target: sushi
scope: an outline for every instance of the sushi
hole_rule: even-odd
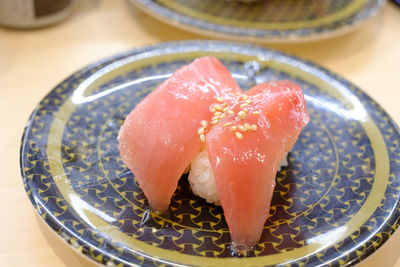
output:
[[[214,175],[220,202],[223,208],[225,217],[228,224],[233,244],[237,251],[246,251],[257,242],[261,235],[263,227],[268,215],[278,166],[285,154],[294,145],[301,130],[309,122],[309,117],[306,111],[303,94],[300,87],[290,81],[281,81],[257,85],[241,97],[234,109],[234,113],[239,115],[226,118],[208,133],[206,145]],[[240,113],[244,111],[245,115],[240,117]],[[230,123],[229,127],[223,127]]]
[[[199,127],[209,128],[212,115],[208,107],[214,103],[216,98],[222,95],[235,97],[236,92],[240,94],[241,90],[222,63],[215,58],[207,57],[195,61],[189,65],[178,69],[170,78],[166,80],[155,90],[139,103],[127,117],[120,129],[118,138],[120,155],[125,164],[132,170],[152,209],[161,212],[167,210],[172,196],[177,186],[178,181],[184,171],[202,147],[203,143],[199,137],[198,131]]]
[[[133,109],[121,127],[118,138],[120,155],[123,161],[134,174],[149,203],[152,210],[160,212],[166,211],[181,175],[191,165],[189,180],[193,192],[203,197],[209,202],[221,205],[230,231],[233,248],[239,252],[248,250],[257,243],[268,215],[278,167],[296,141],[303,127],[308,123],[309,119],[302,90],[296,83],[288,81],[276,81],[257,85],[244,94],[223,64],[215,57],[204,57],[195,60],[190,64],[179,69]]]

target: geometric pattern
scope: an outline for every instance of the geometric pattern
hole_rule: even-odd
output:
[[[156,62],[139,67],[135,66],[99,86],[92,94],[101,93],[130,81],[149,76],[160,77],[132,85],[79,105],[65,123],[60,152],[64,171],[64,177],[53,176],[50,170],[46,150],[49,144],[49,130],[58,109],[84,79],[105,66],[138,52],[134,51],[96,64],[78,72],[59,85],[43,100],[32,115],[25,132],[21,149],[21,168],[25,188],[35,207],[46,222],[73,246],[100,263],[129,265],[134,264],[151,266],[161,264],[157,259],[133,251],[125,244],[118,243],[104,232],[91,225],[74,209],[74,205],[65,200],[55,181],[60,178],[72,187],[77,200],[97,212],[103,214],[102,218],[125,235],[155,247],[201,258],[232,258],[229,233],[221,207],[210,204],[192,194],[186,176],[182,177],[172,199],[169,211],[163,214],[150,214],[146,199],[133,175],[120,159],[116,139],[120,125],[132,108],[164,79],[167,74],[194,59],[190,56],[184,59],[171,57],[170,62]],[[311,121],[303,131],[288,157],[289,164],[278,173],[270,211],[262,236],[256,247],[245,259],[276,255],[301,248],[346,225],[363,206],[370,193],[375,178],[376,164],[370,139],[359,121],[334,108],[342,104],[332,95],[298,75],[272,67],[262,67],[255,62],[243,62],[234,56],[221,59],[235,76],[248,78],[237,79],[242,88],[249,88],[262,80],[290,79],[300,84],[305,94]],[[398,225],[400,189],[400,151],[399,132],[385,112],[372,100],[354,86],[331,73],[332,78],[346,85],[353,95],[359,99],[380,131],[385,141],[390,161],[390,175],[384,198],[371,217],[360,229],[337,244],[333,244],[321,251],[299,259],[292,264],[313,266],[329,261],[334,265],[357,262],[371,253],[389,238]],[[168,44],[173,48],[180,45],[190,47],[193,43]],[[202,42],[193,44],[205,47],[214,43]],[[270,52],[278,58],[282,54]],[[310,63],[306,63],[313,68],[320,68]],[[350,108],[342,106],[342,111]]]

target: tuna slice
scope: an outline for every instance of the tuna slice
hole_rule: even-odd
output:
[[[218,193],[234,246],[238,252],[246,250],[257,242],[261,236],[262,230],[268,215],[278,166],[285,152],[291,149],[302,129],[308,123],[309,118],[301,88],[293,82],[285,81],[281,81],[257,85],[239,98],[237,103],[231,107],[235,115],[225,117],[207,133],[206,146],[215,178]]]
[[[215,57],[205,57],[196,60],[192,63],[179,69],[168,79],[136,106],[126,119],[120,130],[118,138],[120,152],[122,159],[135,175],[141,188],[148,199],[151,209],[162,212],[168,209],[171,197],[176,189],[178,181],[185,169],[200,150],[202,145],[198,132],[202,120],[210,121],[212,114],[209,109],[211,104],[215,103],[217,96],[224,95],[228,100],[234,98],[234,94],[241,91],[229,72]]]

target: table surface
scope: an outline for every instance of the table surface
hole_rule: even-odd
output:
[[[183,31],[161,23],[133,8],[124,0],[86,0],[69,19],[57,25],[36,30],[15,30],[0,28],[0,122],[2,126],[0,133],[0,209],[2,213],[0,224],[0,266],[89,266],[93,265],[64,244],[37,216],[25,193],[20,175],[19,164],[19,150],[23,129],[32,111],[41,99],[59,82],[81,67],[105,57],[134,48],[166,41],[189,39],[205,39],[205,37]],[[400,124],[399,100],[400,96],[400,9],[391,3],[387,3],[378,16],[352,33],[326,40],[307,43],[270,45],[269,46],[315,62],[343,76],[361,88],[372,97]],[[378,251],[362,262],[359,266],[400,266],[400,231],[397,231]]]

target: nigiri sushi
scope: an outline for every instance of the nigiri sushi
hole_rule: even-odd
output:
[[[223,95],[229,99],[229,95],[233,99],[236,93],[241,93],[241,90],[223,64],[214,57],[205,57],[177,70],[170,78],[166,80],[137,105],[127,117],[120,129],[118,139],[121,158],[134,174],[150,205],[153,210],[162,212],[167,210],[172,196],[177,187],[177,183],[183,172],[200,150],[203,144],[198,132],[199,128],[209,128],[212,116],[209,107],[214,103],[215,99]]]
[[[302,129],[308,123],[309,119],[302,90],[297,84],[287,81],[278,81],[257,85],[246,93],[241,90],[228,71],[219,60],[213,57],[202,57],[179,69],[133,109],[121,127],[118,138],[120,155],[122,159],[135,176],[147,199],[152,210],[162,212],[167,210],[178,181],[188,165],[192,163],[189,179],[194,193],[206,198],[208,202],[222,205],[234,248],[238,251],[246,250],[255,244],[259,239],[268,214],[278,166],[287,151],[291,149]]]
[[[275,185],[275,179],[279,164],[286,152],[290,150],[296,141],[301,130],[309,122],[309,117],[305,107],[305,102],[301,88],[291,81],[281,81],[257,85],[245,94],[241,98],[233,108],[235,114],[225,118],[208,132],[206,146],[216,183],[218,194],[230,232],[233,245],[237,251],[246,251],[257,242],[261,235],[263,227],[268,215],[272,196]]]

